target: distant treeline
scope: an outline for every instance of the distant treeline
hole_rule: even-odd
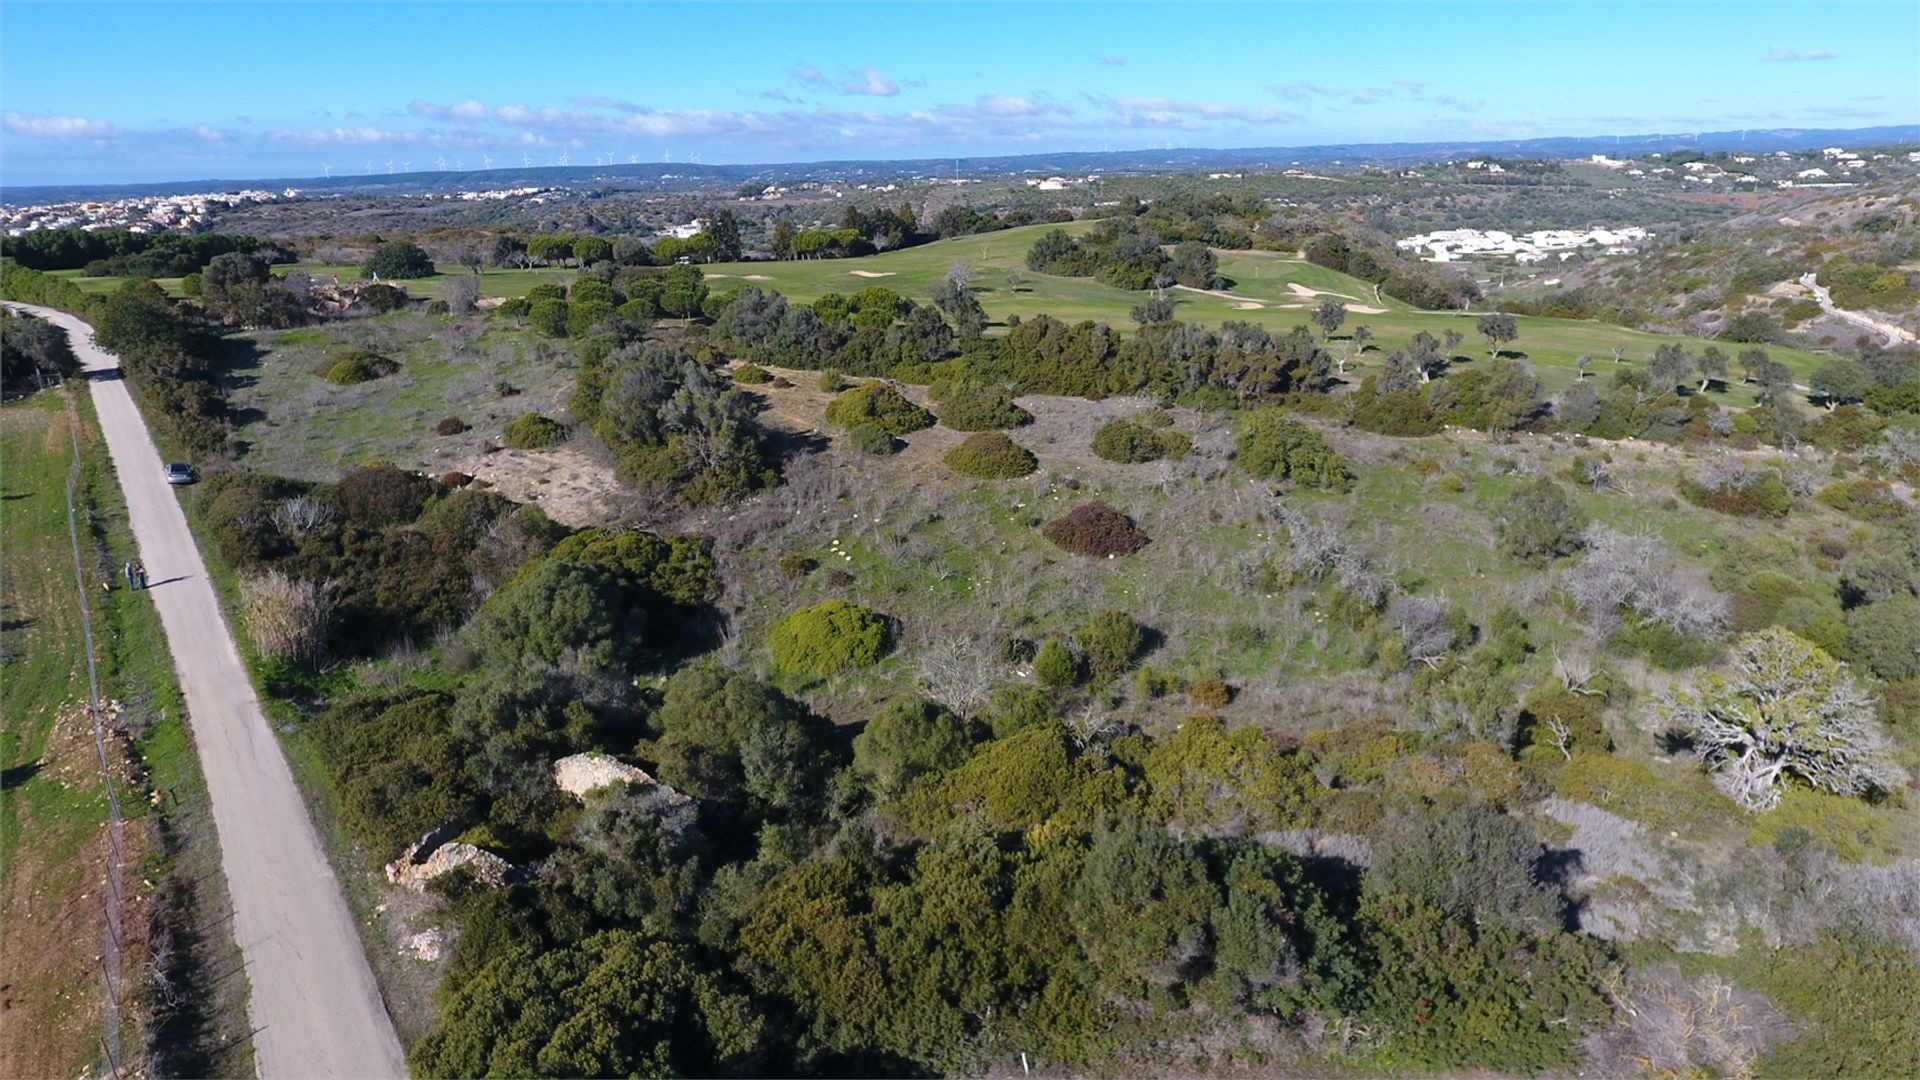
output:
[[[294,255],[269,242],[248,236],[213,233],[143,233],[120,229],[92,230],[69,228],[32,231],[4,240],[4,255],[24,267],[42,271],[84,269],[89,276],[178,277],[200,271],[215,257],[232,252],[265,254],[269,262],[291,262]]]

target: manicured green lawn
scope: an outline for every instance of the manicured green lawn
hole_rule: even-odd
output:
[[[924,301],[955,263],[967,262],[973,272],[970,286],[996,325],[1012,314],[1027,319],[1043,313],[1068,321],[1091,319],[1131,331],[1129,312],[1150,294],[1107,287],[1092,280],[1037,274],[1025,269],[1025,254],[1037,237],[1055,226],[1037,225],[974,237],[958,238],[857,259],[724,263],[701,267],[717,289],[751,281],[805,303],[831,292],[846,294],[876,284]],[[1478,312],[1421,312],[1387,296],[1376,300],[1368,283],[1291,257],[1261,252],[1224,252],[1219,261],[1229,296],[1170,289],[1179,318],[1214,325],[1236,319],[1279,331],[1310,324],[1310,309],[1319,299],[1291,287],[1335,294],[1351,307],[1378,307],[1381,313],[1352,311],[1331,344],[1338,353],[1342,337],[1356,325],[1367,325],[1376,335],[1366,351],[1347,366],[1350,379],[1378,371],[1384,357],[1423,330],[1439,338],[1450,328],[1464,334],[1458,364],[1486,363],[1486,346],[1473,327]],[[1567,387],[1577,378],[1576,357],[1594,356],[1590,377],[1604,379],[1613,371],[1612,348],[1624,343],[1627,364],[1643,366],[1659,344],[1679,339],[1697,353],[1711,342],[1641,332],[1597,322],[1521,316],[1519,337],[1505,352],[1532,362],[1550,391]],[[1769,354],[1789,365],[1801,382],[1824,361],[1812,353],[1776,347]],[[1710,392],[1715,399],[1736,407],[1751,404],[1754,396],[1746,387],[1731,385]],[[1064,225],[1070,231],[1085,231],[1092,223]],[[1731,356],[1744,346],[1722,345]]]

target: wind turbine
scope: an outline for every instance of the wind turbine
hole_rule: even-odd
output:
[[[402,172],[403,174],[411,172],[411,164],[410,160],[402,160]]]
[[[330,165],[326,163],[323,163],[323,173],[326,179],[330,179]]]
[[[530,167],[531,160],[530,155],[523,151],[522,160],[522,164],[523,168]]]
[[[370,160],[367,160],[364,164],[364,172],[370,175],[372,172],[372,164]]]
[[[565,167],[570,164],[570,154],[564,150],[559,157],[558,162],[560,166]]]
[[[629,153],[627,163],[630,165],[637,164],[637,154]]]
[[[440,171],[445,171],[446,167],[446,160],[444,155],[436,156],[436,168]]]
[[[483,168],[485,170],[490,170],[492,161],[493,160],[490,156],[482,154]]]
[[[464,163],[463,159],[457,158],[455,160],[455,167],[457,171],[464,171]]]
[[[386,168],[389,175],[393,174],[393,166],[394,164],[393,159],[388,159],[386,163]]]

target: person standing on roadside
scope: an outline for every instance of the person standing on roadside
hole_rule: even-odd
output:
[[[137,590],[138,587],[136,583],[134,562],[130,561],[124,565],[124,573],[128,586],[130,590]]]
[[[147,572],[143,562],[135,560],[133,564],[133,572],[137,580],[136,590],[145,591],[147,588]]]

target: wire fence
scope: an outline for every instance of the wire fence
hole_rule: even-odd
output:
[[[69,399],[68,410],[73,456],[66,484],[66,502],[78,600],[81,612],[89,690],[87,709],[90,717],[109,808],[108,846],[104,900],[105,939],[101,959],[104,999],[101,1044],[110,1076],[121,1076],[120,1008],[122,979],[124,826],[106,742],[106,726],[101,707],[88,585],[80,545],[76,496],[83,473],[83,457],[79,438],[80,420],[77,409]]]

